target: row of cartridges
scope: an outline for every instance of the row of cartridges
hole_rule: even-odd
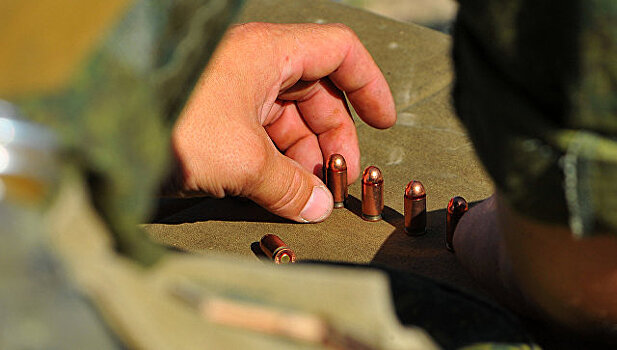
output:
[[[421,181],[413,180],[406,185],[404,193],[404,231],[411,236],[420,236],[426,232],[427,219],[426,204],[426,191]],[[375,166],[369,166],[364,170],[361,183],[362,195],[362,212],[361,216],[365,221],[373,222],[381,220],[384,207],[384,180],[381,170]],[[345,208],[348,195],[347,170],[346,162],[343,156],[339,154],[333,154],[329,159],[324,170],[324,180],[333,196],[334,202],[334,208]],[[457,196],[450,199],[446,211],[445,247],[453,253],[453,239],[455,229],[461,217],[468,211],[468,203],[464,198]],[[260,242],[260,246],[264,253],[277,264],[292,263],[296,261],[295,253],[278,237],[267,233]]]

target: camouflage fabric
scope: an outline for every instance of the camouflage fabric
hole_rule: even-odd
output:
[[[56,52],[55,61],[72,60],[73,66],[61,72],[67,76],[50,90],[42,90],[39,84],[30,91],[8,86],[0,91],[19,105],[25,115],[56,130],[61,135],[65,157],[82,170],[89,182],[93,200],[115,235],[118,250],[145,264],[153,263],[161,254],[163,249],[150,243],[135,227],[146,219],[153,206],[152,198],[166,173],[170,156],[169,129],[223,32],[239,8],[242,1],[212,0],[187,0],[183,1],[138,1],[134,3],[117,5],[111,2],[107,7],[111,13],[90,39],[94,44],[85,45],[82,53],[71,56],[64,52]],[[103,17],[104,10],[95,15],[96,7],[77,7],[75,14],[52,13],[51,27],[69,16],[79,28],[93,25],[86,23],[92,15]],[[32,40],[29,54],[35,56],[47,47]],[[71,31],[62,40],[72,41]],[[34,9],[46,8],[44,3]],[[70,0],[65,6],[74,6]]]
[[[24,338],[9,334],[8,348],[21,348],[31,334],[55,334],[55,338],[38,338],[34,348],[81,348],[91,338],[95,348],[198,349],[208,348],[293,349],[351,348],[382,349],[438,349],[435,339],[445,348],[451,348],[495,341],[521,343],[524,350],[532,343],[518,322],[501,309],[459,291],[409,274],[327,266],[296,266],[279,268],[230,256],[176,254],[150,242],[136,226],[146,218],[154,202],[154,195],[168,165],[168,130],[222,32],[238,8],[240,1],[210,0],[110,1],[93,5],[71,0],[46,1],[0,4],[0,14],[32,14],[31,21],[16,19],[0,21],[8,30],[0,32],[0,38],[14,55],[0,58],[0,95],[18,104],[25,115],[52,128],[60,135],[64,169],[54,202],[45,217],[23,213],[22,222],[32,222],[30,236],[19,235],[21,228],[6,227],[12,235],[4,235],[3,267],[1,280],[16,283],[2,295],[2,302],[16,298],[11,314],[22,315],[23,305],[30,302],[39,313],[16,327]],[[221,304],[281,316],[276,325],[287,325],[289,320],[310,319],[327,326],[326,339],[295,339],[287,334],[261,332],[218,322],[174,295],[173,291],[187,285],[201,297]],[[408,107],[444,89],[451,75],[447,72],[423,85],[405,99]],[[50,268],[52,273],[31,275],[40,278],[30,282],[27,267]],[[62,338],[72,331],[81,334],[69,343]],[[448,69],[431,62],[425,66],[442,72]],[[76,289],[98,308],[95,314]],[[67,316],[65,322],[52,322],[57,315]],[[15,237],[33,239],[37,244],[24,243]],[[32,40],[23,40],[23,32],[32,36]],[[325,1],[319,1],[320,6],[331,6]],[[30,294],[19,293],[30,288]],[[273,7],[283,3],[270,2]]]
[[[617,24],[617,4],[610,0],[571,0],[560,2],[558,6],[549,1],[510,0],[506,1],[480,0],[460,0],[460,9],[454,31],[454,52],[456,75],[454,98],[457,112],[467,127],[480,157],[511,206],[524,215],[544,221],[569,225],[574,235],[583,236],[605,231],[617,232],[617,96]]]
[[[64,170],[48,168],[56,159],[38,159],[40,150],[47,158],[55,152],[44,144],[45,134],[15,134],[14,126],[4,120],[0,128],[0,148],[3,164],[0,173],[0,216],[4,223],[1,230],[0,277],[3,287],[0,293],[0,349],[101,349],[122,348],[121,342],[111,331],[111,323],[101,317],[67,268],[66,257],[61,257],[46,234],[48,229],[44,214],[50,205],[49,188],[53,194],[61,191],[49,180],[62,178],[61,183],[76,176],[89,178],[91,196],[115,234],[114,246],[141,263],[148,264],[160,257],[164,249],[151,243],[136,227],[150,211],[152,194],[156,191],[168,160],[168,130],[172,117],[182,105],[219,38],[240,6],[240,1],[178,1],[138,2],[115,0],[95,3],[76,1],[44,1],[4,2],[0,3],[0,38],[5,54],[0,59],[0,97],[18,104],[22,113],[12,110],[6,102],[0,100],[0,118],[19,118],[25,115],[50,127],[59,135]],[[18,171],[38,169],[39,174]]]

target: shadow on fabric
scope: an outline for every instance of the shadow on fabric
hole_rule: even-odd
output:
[[[175,225],[179,224],[212,221],[245,222],[293,223],[294,222],[283,218],[269,212],[248,199],[231,197],[221,199],[205,197],[198,198],[163,198],[159,199],[158,207],[154,216],[150,223]]]

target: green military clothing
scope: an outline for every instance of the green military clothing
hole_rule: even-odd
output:
[[[179,112],[220,37],[240,7],[241,1],[213,0],[207,1],[141,1],[125,4],[123,12],[116,10],[114,16],[108,16],[106,25],[99,25],[97,34],[90,35],[94,45],[83,45],[91,51],[66,57],[69,61],[75,56],[84,59],[74,60],[72,69],[61,70],[68,76],[52,92],[40,91],[33,87],[31,93],[15,88],[16,94],[12,96],[9,83],[5,94],[19,104],[24,114],[41,123],[50,126],[60,134],[67,157],[82,170],[88,180],[94,203],[116,236],[118,248],[142,263],[153,263],[162,252],[156,245],[150,245],[134,227],[146,218],[153,207],[152,199],[167,172],[170,155],[169,130],[174,118]],[[78,17],[76,26],[94,16],[102,16],[108,12],[91,13],[88,8],[76,7],[84,12],[66,15],[61,12],[53,13],[57,18],[49,25],[61,27],[65,17]],[[33,47],[26,48],[35,56],[47,47],[33,40]],[[63,4],[69,8],[75,7],[70,0]],[[54,67],[41,67],[42,71],[51,71]],[[63,40],[71,40],[70,31]],[[37,72],[24,72],[24,76]]]
[[[568,224],[575,235],[583,236],[601,232],[617,232],[617,181],[617,97],[615,90],[617,79],[617,39],[616,32],[617,7],[612,0],[559,2],[514,0],[502,1],[461,0],[459,13],[454,32],[454,54],[456,70],[454,97],[457,112],[466,125],[480,157],[505,197],[514,209],[532,218],[553,223]]]
[[[464,191],[469,200],[479,200],[491,192],[491,184],[474,158],[466,136],[451,114],[448,91],[453,78],[448,57],[449,37],[426,29],[381,18],[324,1],[255,0],[248,3],[241,19],[286,22],[345,22],[357,31],[386,75],[398,106],[399,124],[382,135],[357,122],[364,162],[379,162],[391,186],[386,189],[386,221],[369,226],[357,218],[351,209],[333,213],[333,217],[320,225],[297,225],[279,221],[245,202],[204,200],[186,211],[164,215],[162,221],[143,226],[156,241],[181,249],[202,252],[217,249],[202,256],[172,252],[152,243],[136,226],[146,220],[169,162],[169,130],[219,38],[240,6],[240,1],[210,0],[110,1],[89,13],[75,2],[67,0],[61,3],[39,2],[37,22],[45,24],[28,32],[74,45],[49,45],[44,41],[7,40],[18,57],[43,57],[47,64],[37,64],[37,60],[0,60],[0,70],[11,78],[0,82],[1,96],[18,104],[27,117],[50,127],[60,136],[63,165],[56,195],[42,227],[32,234],[45,242],[44,249],[62,261],[60,290],[69,285],[77,286],[97,308],[99,320],[86,303],[65,304],[86,320],[101,347],[172,348],[318,349],[330,347],[384,349],[421,349],[471,347],[510,348],[486,342],[521,344],[522,349],[534,346],[519,322],[498,307],[444,285],[407,273],[393,272],[390,268],[447,274],[455,281],[467,281],[452,255],[434,247],[442,239],[443,207],[454,191]],[[179,288],[189,288],[214,304],[315,321],[329,330],[324,338],[299,339],[288,334],[260,332],[224,323],[173,294]],[[301,259],[333,260],[333,256],[354,263],[380,263],[390,266],[385,272],[336,266],[298,266],[275,268],[256,260],[247,243],[270,231],[281,231],[294,238]],[[429,231],[424,238],[411,238],[402,234],[399,202],[403,187],[409,176],[420,176],[429,189]],[[1,13],[30,13],[27,9],[15,7]],[[3,21],[14,30],[27,21]],[[110,328],[100,326],[101,318]],[[39,82],[30,76],[40,74]]]

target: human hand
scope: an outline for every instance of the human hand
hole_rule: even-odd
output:
[[[320,222],[330,215],[333,205],[332,196],[320,179],[322,166],[332,153],[340,153],[346,158],[348,169],[348,183],[354,182],[360,174],[360,155],[355,127],[344,98],[344,91],[361,119],[375,128],[388,128],[396,122],[394,102],[384,77],[356,36],[347,26],[339,25],[249,23],[232,28],[225,36],[193,92],[172,133],[172,144],[179,167],[173,191],[181,195],[206,194],[217,197],[228,195],[247,197],[277,215],[300,222]]]

